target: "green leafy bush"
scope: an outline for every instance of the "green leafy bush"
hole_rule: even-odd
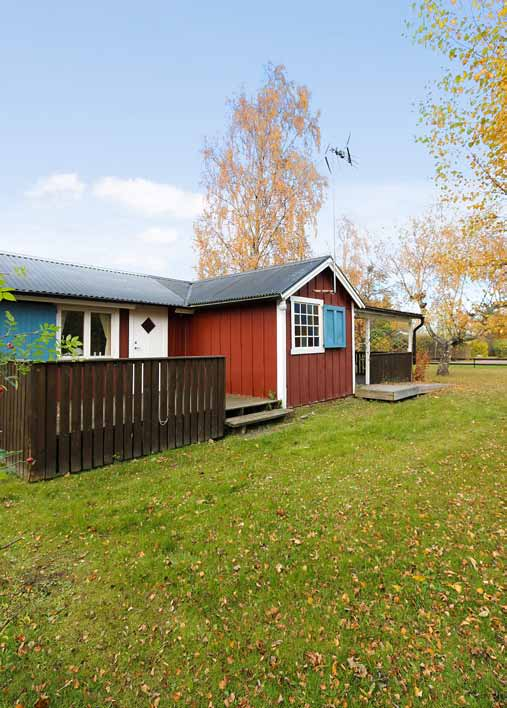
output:
[[[473,340],[470,345],[470,354],[472,358],[479,357],[487,357],[489,352],[487,342],[483,340]]]

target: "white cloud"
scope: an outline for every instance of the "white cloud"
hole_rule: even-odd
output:
[[[68,197],[77,198],[81,197],[86,187],[85,183],[81,180],[77,173],[55,173],[45,177],[39,178],[35,184],[30,190],[26,192],[26,195],[33,198],[56,197]]]
[[[171,244],[178,240],[178,233],[176,229],[172,228],[151,227],[138,234],[137,238],[143,242],[157,244]]]
[[[148,216],[155,216],[165,214],[174,216],[183,219],[192,219],[200,212],[202,205],[202,198],[199,194],[185,191],[170,184],[155,182],[141,178],[123,179],[109,176],[102,178],[95,183],[93,190],[94,196],[123,204]]]

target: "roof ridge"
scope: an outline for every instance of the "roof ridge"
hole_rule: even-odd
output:
[[[230,277],[236,277],[245,275],[256,272],[262,272],[277,268],[281,268],[292,265],[307,263],[314,261],[327,259],[331,255],[322,255],[300,260],[295,260],[285,263],[275,264],[268,266],[232,273],[191,281],[193,284],[197,284],[223,279]]]

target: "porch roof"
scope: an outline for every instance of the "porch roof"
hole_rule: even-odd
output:
[[[404,311],[396,309],[387,308],[372,306],[366,306],[365,308],[356,310],[356,317],[364,319],[377,318],[384,319],[405,320],[418,319],[421,323],[424,322],[424,317],[421,313],[417,313],[408,311]]]

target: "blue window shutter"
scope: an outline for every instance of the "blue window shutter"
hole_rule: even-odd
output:
[[[327,348],[346,348],[346,331],[345,308],[343,307],[324,305],[324,346]]]
[[[335,320],[334,315],[333,308],[325,305],[324,308],[324,344],[325,348],[331,348],[336,346],[335,341]]]

